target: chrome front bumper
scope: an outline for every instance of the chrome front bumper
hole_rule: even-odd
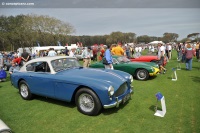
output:
[[[116,100],[117,101],[111,104],[102,106],[105,108],[103,109],[106,109],[115,107],[119,107],[119,104],[122,103],[123,99],[118,100],[120,99],[117,97],[115,98]],[[133,90],[131,89],[130,88],[130,92],[126,95],[130,94],[130,100],[131,98],[131,94],[133,94]],[[130,87],[132,88],[134,87]]]

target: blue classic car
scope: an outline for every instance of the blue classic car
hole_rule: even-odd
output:
[[[15,71],[11,76],[11,82],[15,88],[19,89],[20,94],[23,99],[28,100],[33,98],[34,94],[61,100],[69,102],[75,101],[78,109],[81,113],[88,115],[98,115],[102,108],[107,108],[118,107],[120,103],[124,103],[130,99],[133,87],[130,85],[133,81],[133,77],[128,73],[116,70],[95,69],[91,68],[82,68],[76,58],[63,56],[56,56],[54,57],[43,57],[34,59],[26,63],[19,71]]]

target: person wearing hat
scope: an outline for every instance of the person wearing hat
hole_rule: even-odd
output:
[[[92,56],[91,47],[87,47],[87,49],[86,47],[82,54],[83,62],[83,67],[89,67],[91,60]]]

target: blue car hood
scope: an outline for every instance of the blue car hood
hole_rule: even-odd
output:
[[[56,75],[64,75],[62,76],[68,75],[69,78],[73,78],[77,80],[81,80],[81,78],[85,80],[83,81],[89,82],[91,81],[87,81],[90,79],[92,82],[92,80],[96,80],[97,82],[97,80],[107,82],[109,82],[109,84],[113,84],[112,85],[117,87],[116,84],[116,82],[119,86],[120,85],[126,81],[125,77],[123,77],[119,75],[113,71],[109,71],[105,69],[100,69],[84,68],[74,68],[66,70],[56,73],[58,74]]]

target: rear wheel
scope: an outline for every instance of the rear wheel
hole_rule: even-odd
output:
[[[19,86],[19,90],[20,94],[23,99],[28,100],[32,99],[32,95],[29,88],[27,84],[23,79],[21,82],[20,80]]]
[[[147,80],[149,78],[149,74],[147,70],[145,69],[140,69],[136,71],[136,78],[139,80]]]
[[[78,110],[82,113],[86,115],[98,115],[102,107],[101,103],[97,95],[91,90],[87,88],[83,88],[79,90],[78,90],[75,96],[75,100]]]

